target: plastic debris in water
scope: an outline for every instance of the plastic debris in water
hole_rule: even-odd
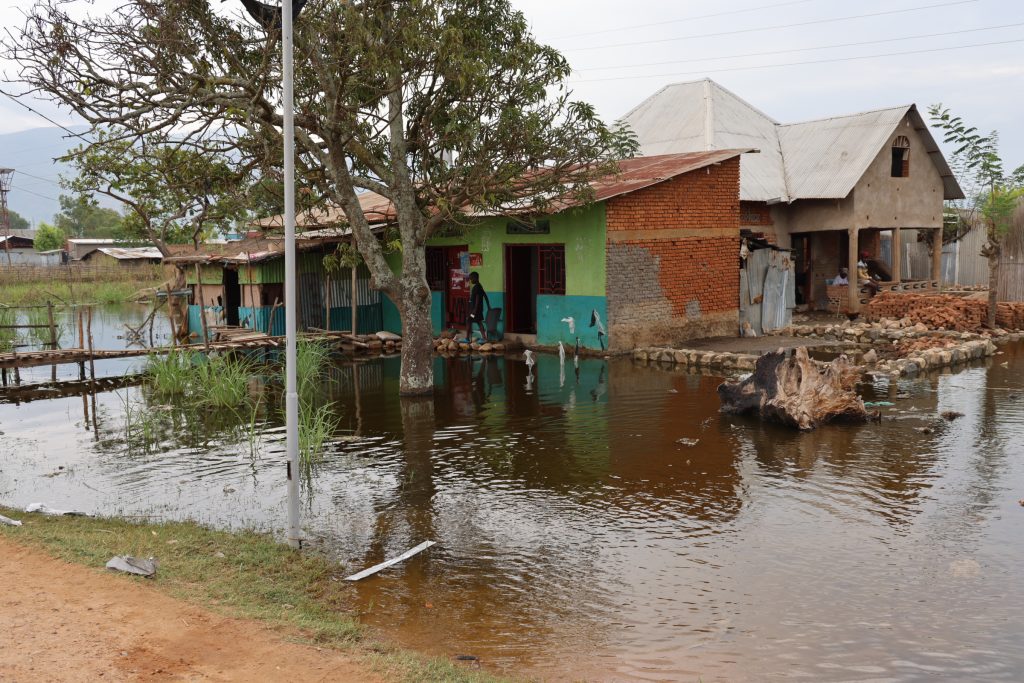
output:
[[[699,443],[700,439],[697,439],[684,437],[676,440],[676,443],[686,446],[691,447],[695,446]]]
[[[106,568],[113,570],[151,578],[155,575],[158,567],[158,563],[156,559],[152,557],[148,558],[135,558],[131,556],[115,556],[106,563]]]
[[[575,321],[573,317],[568,317],[561,319],[561,322],[568,324],[570,335],[575,334]]]
[[[25,509],[25,513],[38,513],[50,516],[89,516],[85,513],[80,511],[70,510],[63,510],[51,508],[41,503],[35,503],[28,505]]]

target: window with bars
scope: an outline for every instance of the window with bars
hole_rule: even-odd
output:
[[[564,245],[540,245],[538,249],[538,294],[564,295],[566,290],[565,261],[565,252]]]
[[[427,279],[429,288],[434,291],[444,291],[447,272],[446,254],[444,248],[432,247],[426,247],[426,261]]]

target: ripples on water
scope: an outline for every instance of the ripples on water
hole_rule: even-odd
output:
[[[434,400],[401,405],[396,397],[396,360],[335,367],[327,385],[342,418],[343,435],[306,484],[306,522],[313,541],[351,569],[366,567],[430,538],[439,544],[400,567],[352,586],[351,607],[403,643],[440,654],[473,653],[493,668],[553,680],[968,680],[1020,680],[1024,672],[1021,609],[1024,548],[1020,537],[1024,434],[1024,348],[1010,348],[991,367],[866,389],[867,396],[885,401],[906,390],[912,398],[895,401],[881,426],[828,427],[804,435],[718,414],[717,378],[636,366],[626,359],[581,361],[578,378],[569,365],[562,383],[556,356],[541,356],[530,380],[522,363],[502,359],[437,361],[441,386]],[[20,505],[38,501],[97,512],[191,518],[220,527],[280,529],[284,521],[283,435],[278,425],[269,425],[256,458],[237,436],[172,434],[156,452],[141,455],[109,435],[98,442],[83,428],[80,398],[0,407],[0,501]],[[101,425],[115,433],[125,397],[99,396]],[[966,415],[923,434],[943,409]],[[677,443],[680,438],[700,439],[693,448]],[[62,464],[69,473],[46,478]]]

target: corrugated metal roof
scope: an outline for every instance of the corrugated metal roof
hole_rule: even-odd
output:
[[[923,141],[929,155],[943,179],[945,199],[959,198],[964,195],[915,105],[910,105],[793,124],[782,125],[710,79],[705,80],[674,84],[663,88],[624,116],[623,120],[637,134],[643,154],[730,148],[758,148],[761,154],[741,157],[741,199],[759,201],[790,201],[815,198],[839,199],[848,195],[906,115]]]
[[[632,158],[619,161],[619,174],[602,179],[591,184],[594,194],[593,201],[604,201],[614,197],[633,192],[659,183],[689,172],[703,168],[757,150],[747,149],[718,149],[709,151],[656,155]]]
[[[758,150],[753,147],[643,156],[619,161],[619,174],[600,179],[592,183],[593,197],[591,201],[598,202],[639,190],[689,172]],[[304,231],[301,235],[310,237],[333,236],[348,236],[350,230],[332,227],[344,222],[344,212],[335,207],[304,212],[296,217],[296,228],[322,228]],[[393,205],[387,198],[372,192],[366,192],[359,195],[361,205],[371,225],[394,220],[396,216]],[[282,227],[283,221],[282,216],[273,216],[258,220],[252,224],[264,228]],[[485,216],[528,211],[528,206],[507,207],[507,211],[473,211],[470,215]],[[554,213],[579,205],[579,200],[566,199],[554,204],[549,210]]]
[[[702,80],[666,86],[624,116],[623,121],[636,133],[643,155],[692,152],[716,149],[757,149],[759,154],[741,156],[741,199],[760,201],[787,198],[785,178],[775,121],[745,101],[713,81]]]
[[[97,251],[119,260],[156,259],[161,259],[163,256],[160,250],[155,247],[127,248],[106,247],[100,248]]]
[[[114,239],[88,238],[68,238],[67,242],[71,244],[84,245],[95,245],[106,244],[113,245],[118,241]]]

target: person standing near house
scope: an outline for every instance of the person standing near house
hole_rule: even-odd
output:
[[[848,275],[848,268],[840,268],[837,276],[832,281],[832,285],[838,286],[847,285],[849,284]]]
[[[481,335],[483,341],[487,341],[487,334],[484,319],[484,303],[486,302],[488,311],[491,307],[488,296],[479,281],[479,276],[477,272],[471,272],[469,278],[471,287],[469,300],[467,326],[467,343],[472,341],[474,323],[478,324],[480,329]]]

